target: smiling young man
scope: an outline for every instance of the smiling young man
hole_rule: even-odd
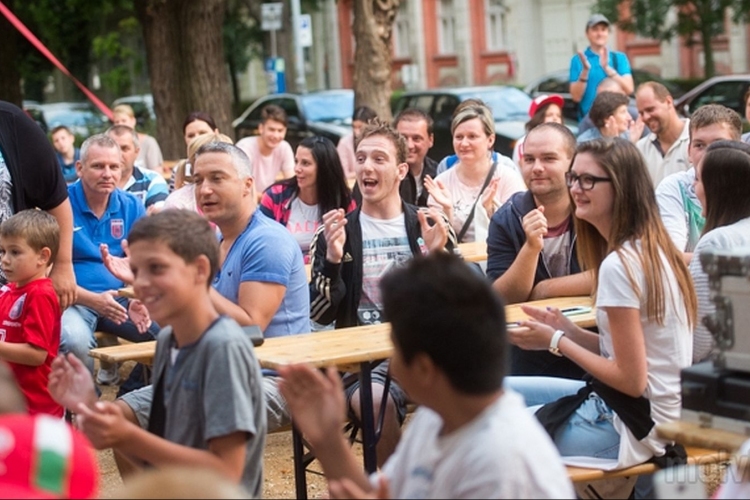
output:
[[[293,177],[295,163],[293,151],[289,143],[284,139],[287,131],[287,114],[281,107],[274,105],[266,105],[261,112],[261,122],[258,128],[259,135],[245,138],[238,141],[236,146],[245,152],[252,161],[256,193],[263,193],[267,187],[274,183],[280,174],[283,178]]]
[[[544,123],[532,129],[525,140],[521,169],[528,191],[515,194],[493,215],[489,226],[487,275],[493,283],[493,287],[508,304],[561,296],[590,295],[593,286],[591,273],[581,273],[576,250],[576,239],[572,215],[573,209],[565,179],[575,153],[576,139],[567,127],[556,123]],[[579,378],[583,373],[576,365],[566,358],[555,356],[546,351],[526,351],[513,346],[511,353],[511,373],[532,375],[551,374]]]
[[[684,120],[679,116],[675,107],[673,98],[665,86],[657,82],[650,81],[640,84],[636,92],[636,104],[643,123],[648,127],[651,133],[638,141],[636,145],[646,161],[646,165],[655,187],[667,176],[676,172],[688,170],[690,163],[688,155],[688,147],[690,139],[689,119]]]
[[[409,203],[424,207],[426,207],[429,193],[424,187],[424,180],[427,175],[434,179],[437,174],[437,162],[426,155],[434,143],[433,130],[433,122],[431,117],[422,111],[414,108],[407,108],[399,113],[394,120],[393,125],[407,141],[407,163],[410,169],[402,182],[400,193],[403,199]]]
[[[333,210],[323,215],[323,223],[318,230],[311,246],[312,279],[310,285],[310,310],[312,320],[322,324],[335,323],[336,328],[382,323],[382,302],[378,286],[383,275],[391,269],[401,265],[416,255],[453,248],[456,239],[446,220],[436,209],[424,210],[403,202],[398,189],[408,170],[406,140],[393,127],[376,119],[363,129],[356,151],[356,176],[362,199],[359,208],[345,215],[344,210]],[[405,416],[406,398],[399,385],[391,381],[380,440],[377,445],[377,462],[381,466],[395,448],[400,436],[400,424]],[[372,374],[374,405],[374,415],[378,415],[388,368],[388,361],[375,365]],[[359,382],[354,379],[345,381],[350,408],[359,416]]]
[[[691,116],[689,124],[690,139],[688,150],[691,168],[685,171],[676,172],[666,177],[656,188],[656,197],[663,223],[678,250],[682,251],[686,262],[689,263],[694,249],[702,233],[705,220],[702,214],[703,207],[695,192],[696,169],[703,157],[706,149],[711,143],[723,140],[740,141],[742,129],[741,117],[735,111],[720,104],[707,104],[696,109]]]
[[[625,53],[614,51],[610,51],[607,46],[610,32],[610,21],[601,14],[594,14],[589,19],[586,25],[586,35],[591,45],[584,51],[580,51],[571,58],[569,79],[570,83],[570,92],[573,100],[579,103],[578,111],[580,120],[588,113],[596,96],[596,90],[599,84],[604,78],[609,77],[619,84],[625,94],[632,94],[634,87],[634,83],[629,62]]]

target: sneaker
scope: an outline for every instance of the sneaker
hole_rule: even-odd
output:
[[[120,366],[119,363],[106,363],[101,365],[97,373],[96,379],[96,383],[102,385],[115,385],[119,383],[120,379],[119,374],[119,370]]]

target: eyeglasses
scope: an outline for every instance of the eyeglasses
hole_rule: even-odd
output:
[[[577,175],[573,172],[566,172],[565,177],[566,183],[569,188],[573,188],[576,182],[577,182],[582,190],[587,191],[593,189],[597,182],[611,182],[611,178],[607,177],[598,177],[587,174]]]

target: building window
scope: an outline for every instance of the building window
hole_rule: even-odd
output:
[[[440,54],[455,54],[455,19],[454,4],[453,0],[440,0],[438,4],[438,40],[439,45],[438,50]]]
[[[505,4],[505,0],[485,0],[486,24],[486,50],[491,51],[496,51],[505,50],[507,46],[506,33],[507,35],[506,16],[508,9]]]
[[[406,0],[400,0],[399,5],[394,24],[393,39],[394,53],[396,58],[410,58],[410,34],[411,30],[410,25],[409,13]]]

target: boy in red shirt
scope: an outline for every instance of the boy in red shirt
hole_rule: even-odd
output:
[[[29,209],[17,213],[0,224],[0,267],[10,283],[0,289],[0,359],[7,361],[26,400],[29,414],[44,413],[63,418],[64,408],[54,401],[47,388],[51,364],[57,354],[60,341],[61,321],[61,311],[58,298],[47,273],[58,252],[60,233],[56,219],[46,212],[34,209]]]

